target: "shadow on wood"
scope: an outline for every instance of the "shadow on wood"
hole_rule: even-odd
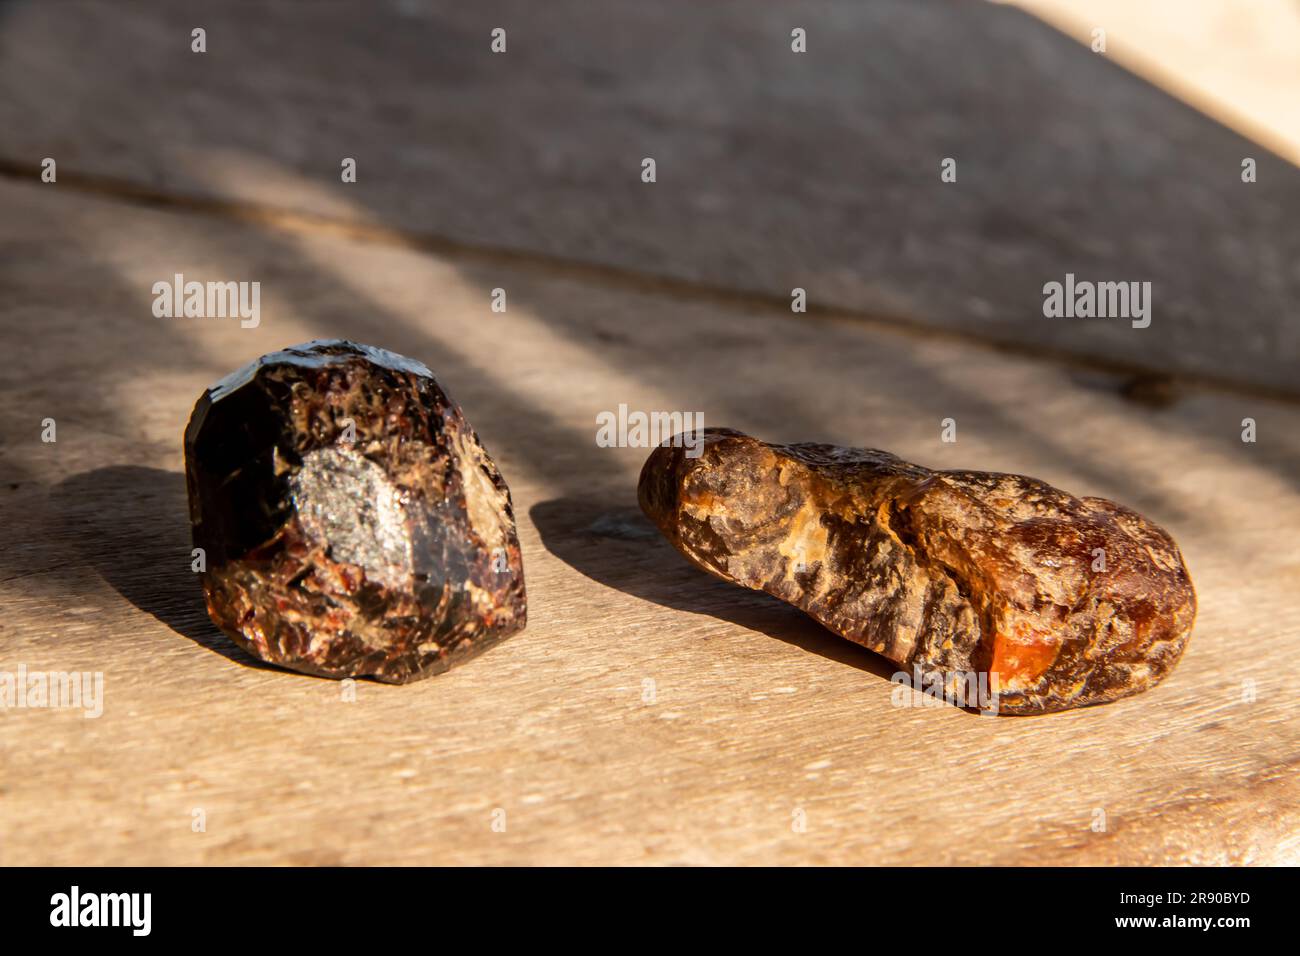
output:
[[[711,616],[762,633],[828,659],[863,670],[886,680],[899,669],[892,662],[831,633],[805,614],[771,596],[722,582],[695,568],[679,555],[637,508],[572,497],[547,500],[534,505],[529,514],[548,552],[596,582],[671,609]]]
[[[209,619],[197,575],[191,569],[191,542],[184,474],[137,466],[112,466],[79,473],[54,488],[51,500],[67,534],[86,563],[127,600],[179,634],[212,651],[245,666],[279,670],[253,658],[217,629]]]

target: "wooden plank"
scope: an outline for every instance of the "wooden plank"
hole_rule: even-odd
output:
[[[1299,725],[1290,682],[1296,666],[1300,554],[1285,531],[1300,521],[1300,412],[1294,405],[1188,388],[1158,407],[1123,398],[1120,380],[1072,366],[1028,361],[942,339],[578,278],[487,256],[455,258],[296,227],[150,209],[65,188],[0,181],[0,321],[7,357],[0,370],[1,669],[102,671],[105,711],[95,720],[64,710],[0,711],[0,863],[1278,863],[1297,859]],[[1020,471],[1139,508],[1171,530],[1183,547],[1200,596],[1200,618],[1184,662],[1158,689],[1109,706],[1039,718],[982,718],[953,709],[893,707],[886,665],[779,604],[696,573],[637,516],[634,485],[645,450],[597,448],[594,416],[621,403],[647,410],[687,410],[774,440],[818,439],[883,447],[928,465]],[[263,351],[319,336],[349,336],[424,359],[464,407],[510,482],[519,516],[531,610],[528,630],[460,669],[412,687],[363,684],[350,704],[336,683],[252,666],[207,625],[189,563],[179,438],[194,399],[213,379]],[[242,330],[234,320],[154,318],[151,285],[180,271],[190,278],[262,281],[261,325]],[[490,312],[491,289],[507,289],[508,312]],[[1244,416],[1258,421],[1258,443],[1239,440]],[[957,419],[958,442],[939,441],[944,417]],[[57,443],[39,440],[43,418],[57,419]],[[206,832],[191,831],[193,810],[206,812]]]
[[[657,277],[689,288],[739,290],[783,302],[802,287],[814,309],[838,309],[990,339],[1024,351],[1068,351],[1113,363],[1295,393],[1300,330],[1285,318],[1300,295],[1300,236],[1285,211],[1300,207],[1300,170],[1263,144],[1236,133],[1017,8],[976,2],[781,3],[635,3],[598,19],[581,0],[548,3],[543,18],[531,2],[374,5],[360,21],[349,4],[272,3],[252,17],[244,6],[185,2],[123,6],[65,2],[7,4],[0,46],[1,165],[30,176],[51,156],[65,178],[110,177],[168,194],[266,204],[624,274]],[[1122,320],[1050,321],[1043,318],[1043,286],[1070,273],[1091,281],[1152,282],[1152,326],[1138,331]],[[1293,48],[1263,52],[1247,38],[1237,46],[1295,84]],[[1147,30],[1139,45],[1157,60],[1165,44],[1187,65],[1187,44]],[[1270,112],[1281,137],[1300,135],[1296,114]],[[358,183],[340,184],[341,158],[358,159]],[[507,28],[507,53],[490,52],[490,30]],[[207,53],[190,52],[190,30],[207,29]],[[791,52],[790,31],[807,30],[808,53]],[[657,182],[639,180],[645,156],[657,160]],[[1258,162],[1258,182],[1240,180],[1245,156]],[[944,158],[957,160],[957,182],[939,178]]]

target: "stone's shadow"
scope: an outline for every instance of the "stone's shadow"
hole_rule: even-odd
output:
[[[695,568],[669,544],[638,508],[577,497],[562,497],[534,504],[529,513],[547,551],[596,582],[662,606],[710,616],[754,630],[842,664],[846,664],[888,680],[899,668],[887,659],[830,632],[804,613],[772,596],[725,582]]]
[[[191,543],[185,477],[181,473],[136,466],[112,466],[87,471],[68,478],[52,490],[51,500],[66,535],[78,544],[81,556],[103,579],[131,603],[182,636],[237,663],[261,669],[281,670],[255,659],[222,633],[209,619],[197,574],[191,570]]]

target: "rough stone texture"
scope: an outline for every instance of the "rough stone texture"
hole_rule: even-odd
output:
[[[470,426],[424,365],[391,352],[339,340],[313,342],[263,356],[214,385],[198,400],[185,433],[186,469],[194,544],[205,550],[207,566],[202,576],[209,614],[222,630],[261,660],[326,677],[368,676],[398,684],[444,671],[523,627],[526,621],[524,579],[509,490]]]
[[[1195,594],[1179,549],[1167,533],[1139,514],[1104,498],[1076,498],[1036,479],[1018,475],[968,471],[931,471],[881,451],[816,444],[771,445],[730,429],[709,429],[701,455],[692,459],[681,447],[657,447],[640,474],[640,506],[680,551],[699,567],[732,582],[770,593],[802,609],[833,631],[953,690],[959,674],[997,674],[1001,691],[999,712],[1020,714],[1056,711],[1105,702],[1145,690],[1161,680],[1180,658],[1196,617]]]

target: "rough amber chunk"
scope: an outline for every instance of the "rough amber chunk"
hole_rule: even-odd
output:
[[[1110,701],[1153,687],[1177,664],[1190,634],[1197,611],[1194,590],[1179,549],[1167,533],[1141,515],[1103,498],[1077,498],[1038,480],[1018,475],[968,471],[931,471],[881,451],[816,444],[771,445],[730,429],[708,429],[698,458],[667,444],[652,452],[642,471],[638,496],[643,510],[690,561],[727,581],[767,592],[798,607],[834,632],[871,649],[937,686],[952,687],[974,675],[996,676],[999,712],[1021,714],[1055,711]]]

